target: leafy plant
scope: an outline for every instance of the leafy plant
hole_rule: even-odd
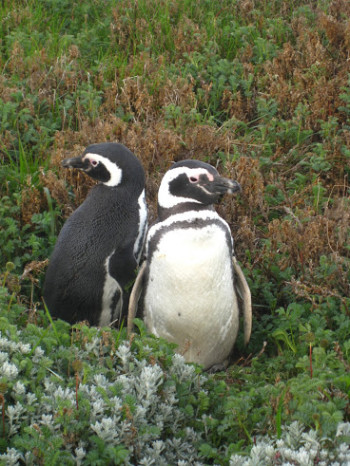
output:
[[[2,460],[7,464],[21,460],[31,464],[41,461],[59,464],[63,457],[67,464],[82,462],[86,464],[109,461],[119,464],[147,463],[153,461],[163,464],[176,461],[201,461],[228,464],[233,461],[243,461],[243,456],[236,456],[246,450],[245,445],[252,445],[254,437],[258,436],[259,450],[272,443],[265,434],[267,429],[282,433],[281,439],[286,442],[285,427],[293,420],[299,420],[292,426],[301,432],[290,442],[295,451],[283,454],[298,455],[302,444],[309,451],[304,441],[309,435],[324,448],[326,439],[344,430],[345,436],[337,438],[322,454],[326,458],[350,452],[341,445],[347,435],[343,415],[348,400],[344,395],[349,388],[350,379],[344,376],[344,361],[337,352],[314,348],[314,376],[310,377],[306,357],[294,358],[295,374],[284,380],[273,380],[276,369],[283,375],[286,358],[267,359],[257,357],[253,359],[251,367],[233,366],[228,373],[214,377],[203,374],[199,368],[184,363],[183,358],[173,352],[174,346],[148,335],[141,321],[136,322],[139,330],[129,341],[125,339],[125,330],[97,329],[78,324],[72,328],[65,322],[53,321],[40,311],[34,316],[36,324],[29,322],[23,306],[13,301],[5,288],[0,287],[0,308],[8,307],[8,313],[0,318],[0,387],[3,403]],[[304,426],[315,430],[304,434]],[[254,446],[251,451],[253,458],[257,450]],[[277,447],[284,451],[280,442]]]

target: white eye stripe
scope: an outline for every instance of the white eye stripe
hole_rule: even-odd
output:
[[[213,175],[204,168],[191,168],[182,166],[170,170],[165,174],[161,183],[158,195],[158,202],[161,207],[166,208],[170,208],[182,203],[190,201],[196,203],[201,203],[193,198],[189,198],[178,196],[174,196],[170,193],[169,186],[170,182],[182,174],[186,174],[190,182],[194,183],[198,182],[200,175],[206,175],[210,181],[214,179]]]
[[[110,175],[110,179],[106,182],[102,183],[108,186],[117,186],[121,183],[122,177],[122,171],[120,167],[114,163],[109,160],[109,159],[98,154],[92,153],[88,153],[84,155],[83,160],[89,159],[91,164],[95,167],[99,162],[106,168]],[[95,161],[96,165],[93,165]]]

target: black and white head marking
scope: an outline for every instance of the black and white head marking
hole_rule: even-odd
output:
[[[107,158],[95,153],[88,152],[82,158],[83,165],[87,165],[87,167],[84,171],[91,176],[98,179],[102,182],[107,186],[113,187],[117,186],[121,183],[122,179],[122,171],[118,165]]]
[[[135,178],[139,175],[144,182],[144,175],[140,173],[139,163],[134,155],[124,145],[116,143],[100,143],[98,144],[93,144],[87,147],[82,156],[63,160],[62,165],[67,168],[75,168],[80,169],[85,172],[91,177],[99,181],[109,187],[116,187],[125,182],[127,177],[130,179],[134,173]]]
[[[158,195],[158,204],[160,209],[171,209],[181,204],[185,204],[210,205],[216,203],[223,194],[228,193],[232,193],[240,190],[240,185],[236,182],[220,176],[215,168],[209,164],[203,162],[191,160],[186,160],[174,164],[168,172],[164,176],[162,180]]]

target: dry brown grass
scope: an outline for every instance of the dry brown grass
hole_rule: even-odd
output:
[[[282,269],[292,267],[298,280],[318,280],[320,286],[328,287],[325,276],[323,285],[315,274],[323,254],[337,262],[339,290],[348,292],[342,261],[349,259],[349,225],[348,178],[349,159],[342,150],[350,144],[348,114],[340,108],[345,105],[340,95],[348,84],[350,35],[349,4],[346,0],[334,0],[327,15],[319,10],[313,26],[301,15],[294,16],[290,26],[290,36],[273,59],[258,66],[253,65],[253,47],[247,42],[238,58],[243,66],[243,79],[254,76],[251,95],[247,96],[241,88],[237,92],[227,89],[222,94],[218,111],[233,119],[230,126],[179,118],[167,122],[164,109],[171,104],[181,109],[183,116],[210,101],[213,83],[191,76],[170,76],[167,72],[168,55],[161,53],[156,57],[149,52],[154,33],[136,8],[129,13],[136,21],[121,21],[123,10],[122,2],[115,7],[110,28],[110,41],[119,46],[130,47],[137,31],[144,41],[144,51],[130,57],[121,77],[118,68],[106,86],[102,70],[91,77],[94,87],[104,92],[96,119],[86,114],[77,100],[74,111],[62,120],[62,128],[57,132],[50,152],[51,168],[40,175],[40,185],[48,188],[53,199],[60,205],[65,217],[83,201],[94,181],[80,173],[60,168],[62,159],[80,154],[88,144],[104,141],[119,141],[131,149],[140,159],[146,171],[151,220],[155,217],[157,191],[162,176],[173,161],[191,158],[208,161],[217,167],[222,174],[238,179],[243,189],[241,196],[231,199],[226,198],[219,211],[229,222],[235,235],[239,256],[247,266],[259,262],[263,254]],[[81,52],[77,46],[72,45],[67,52],[52,62],[43,49],[28,61],[20,44],[15,42],[5,69],[23,78],[29,75],[29,89],[51,105],[66,95],[75,93],[80,84],[88,79],[80,64]],[[297,147],[288,138],[274,137],[272,121],[264,122],[266,133],[273,141],[269,168],[265,167],[260,160],[265,154],[265,142],[251,130],[257,122],[257,97],[276,100],[278,107],[278,118],[312,131],[312,137]],[[172,33],[175,58],[184,58],[185,53],[202,52],[208,39],[207,30],[187,17]],[[28,179],[22,191],[22,218],[24,223],[30,222],[31,215],[47,208],[45,195]],[[245,18],[246,24],[255,23],[263,32],[267,19],[257,15],[255,1],[248,0],[235,4],[238,17]],[[317,172],[308,166],[314,154],[310,148],[317,141],[322,143],[331,170]],[[270,2],[270,11],[280,15],[292,15],[290,2]],[[318,183],[325,189],[325,198],[317,209],[312,205],[313,189]],[[283,201],[274,205],[269,202],[265,187],[272,185],[283,195]],[[0,77],[0,97],[8,103],[15,89]],[[332,117],[336,118],[335,133],[326,138],[320,133],[322,124]],[[293,191],[290,187],[299,171],[310,181]],[[15,141],[11,131],[4,131],[3,141],[4,147],[11,148]],[[306,108],[303,118],[296,116],[296,110],[300,104]],[[20,106],[34,112],[30,102],[24,98]],[[73,206],[67,194],[67,185],[76,199]],[[177,2],[170,4],[174,15],[179,14]],[[75,129],[68,125],[68,117],[72,117],[76,123]],[[247,131],[239,130],[239,121],[247,124]],[[127,118],[118,117],[118,109],[122,109]],[[144,70],[136,76],[132,73],[136,68]],[[251,254],[249,262],[244,253],[247,248]],[[232,153],[240,153],[239,157],[232,158]],[[149,8],[159,7],[154,1]]]

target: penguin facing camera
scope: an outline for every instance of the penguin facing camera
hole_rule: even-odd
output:
[[[250,339],[252,320],[251,297],[248,285],[234,255],[233,240],[228,224],[215,210],[214,205],[226,193],[235,193],[241,189],[237,182],[221,177],[215,168],[205,162],[186,160],[174,164],[162,179],[158,195],[158,220],[149,230],[146,242],[146,259],[141,268],[134,285],[129,304],[128,331],[132,331],[132,322],[136,312],[138,303],[142,294],[144,318],[148,331],[178,345],[177,351],[182,354],[187,362],[194,362],[202,365],[204,369],[218,369],[226,366],[238,333],[239,323],[239,302],[244,316],[244,339],[246,344]]]
[[[91,325],[104,326],[116,321],[120,324],[121,320],[127,313],[130,289],[140,260],[147,228],[147,210],[145,198],[145,176],[143,168],[136,156],[122,144],[114,143],[100,143],[88,146],[82,156],[63,160],[63,167],[80,169],[99,182],[90,191],[84,202],[75,210],[65,223],[58,237],[46,274],[43,291],[43,296],[48,309],[53,317],[62,319],[72,324],[86,319]]]

